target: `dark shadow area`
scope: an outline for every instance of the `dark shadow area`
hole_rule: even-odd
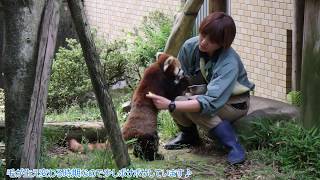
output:
[[[3,79],[3,55],[2,57],[3,51],[4,35],[4,17],[2,16],[4,16],[2,4],[0,1],[0,88],[3,88],[4,84]]]
[[[63,0],[63,2],[60,8],[60,18],[58,30],[56,46],[56,50],[61,46],[66,47],[67,43],[66,43],[65,39],[68,38],[78,39],[74,24],[73,23],[68,5],[67,1],[65,0]]]

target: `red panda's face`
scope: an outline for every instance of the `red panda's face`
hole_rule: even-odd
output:
[[[166,72],[172,73],[175,78],[175,84],[178,84],[181,79],[183,78],[183,71],[181,67],[181,65],[178,59],[170,55],[164,53],[160,53],[158,52],[156,56],[157,57],[157,61],[158,63],[163,65],[163,71]]]

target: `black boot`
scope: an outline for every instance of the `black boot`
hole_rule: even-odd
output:
[[[164,148],[168,150],[172,150],[179,149],[186,147],[195,146],[200,144],[200,140],[197,128],[195,124],[191,125],[193,126],[188,127],[184,127],[180,125],[178,125],[179,129],[180,129],[181,133],[179,133],[177,137],[173,139],[166,144],[165,144]]]
[[[220,142],[225,146],[230,149],[229,154],[228,152],[228,157],[227,159],[230,164],[234,164],[241,163],[245,160],[245,151],[244,149],[237,140],[237,138],[232,126],[231,125],[227,120],[224,120],[214,128],[209,131],[209,135],[212,136],[217,137]]]

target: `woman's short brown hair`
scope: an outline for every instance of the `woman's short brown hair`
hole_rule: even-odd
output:
[[[235,37],[236,31],[236,27],[234,21],[231,16],[228,15],[223,12],[214,12],[205,17],[201,23],[199,29],[200,34],[204,36],[209,36],[210,41],[218,44],[224,48],[229,48],[231,45]]]

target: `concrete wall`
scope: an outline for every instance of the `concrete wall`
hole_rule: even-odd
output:
[[[180,8],[181,0],[160,0],[162,1],[154,0],[85,0],[84,3],[90,25],[98,30],[98,35],[108,40],[113,40],[126,34],[122,30],[130,31],[132,32],[134,28],[139,26],[143,20],[143,16],[146,16],[150,12],[157,10],[161,11],[165,13],[173,16]]]
[[[285,101],[286,95],[291,89],[291,40],[293,16],[293,0],[276,0],[272,1],[264,0],[230,0],[230,12],[235,21],[237,28],[237,34],[233,46],[237,50],[243,61],[248,72],[249,77],[256,85],[255,95],[274,99],[278,100]],[[163,0],[159,1],[153,0],[85,0],[85,5],[90,24],[98,30],[98,35],[110,39],[115,39],[124,35],[123,29],[127,31],[131,31],[140,24],[144,16],[150,12],[156,10],[160,10],[168,14],[174,15],[180,8],[182,0]]]
[[[256,85],[255,95],[285,101],[286,95],[291,89],[291,43],[293,14],[293,0],[278,0],[274,1],[262,0],[232,0],[231,7],[231,15],[234,19],[237,27],[237,35],[233,46],[239,53],[242,58],[248,72],[250,78]]]

